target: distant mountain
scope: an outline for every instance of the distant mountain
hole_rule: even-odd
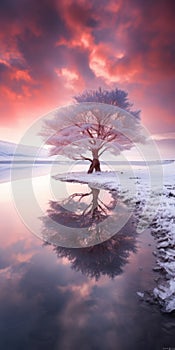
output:
[[[0,140],[0,163],[9,163],[13,161],[17,162],[30,163],[35,161],[37,164],[37,162],[48,163],[54,161],[54,157],[50,157],[49,158],[47,149],[41,148],[43,149],[40,149],[36,147],[24,145],[20,145],[20,146],[14,143]],[[130,163],[134,166],[140,166],[162,164],[168,164],[173,162],[175,161],[170,159],[168,160],[162,160],[158,159],[160,160],[148,161],[148,162],[136,160],[130,161]],[[116,161],[112,161],[108,160],[108,163],[111,164],[124,165],[128,164],[128,162],[117,160],[117,158],[116,157]],[[60,159],[55,161],[55,162],[64,163],[68,163],[72,161],[68,159],[62,160],[64,159]],[[79,161],[79,164],[84,164],[84,161]],[[106,162],[101,161],[102,164]]]
[[[12,161],[15,155],[15,160],[18,161],[31,161],[37,158],[37,160],[41,160],[46,159],[48,158],[48,154],[47,150],[43,149],[38,149],[40,148],[24,145],[20,145],[20,147],[19,148],[17,144],[11,142],[1,141],[0,142],[0,162],[8,161]],[[16,149],[17,147],[17,151],[16,153]]]

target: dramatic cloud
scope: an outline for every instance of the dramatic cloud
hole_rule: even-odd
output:
[[[69,103],[74,95],[85,89],[91,89],[101,86],[106,88],[116,86],[127,90],[132,101],[135,102],[135,106],[142,109],[142,119],[145,125],[153,132],[168,132],[175,128],[174,117],[175,57],[174,15],[175,11],[175,2],[171,0],[150,1],[130,0],[88,1],[82,0],[27,0],[1,0],[0,7],[0,90],[1,95],[0,104],[1,122],[4,127],[14,123],[21,129],[37,117],[62,104]]]

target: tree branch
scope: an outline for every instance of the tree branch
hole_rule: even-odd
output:
[[[81,159],[90,161],[92,164],[92,159],[88,158],[89,157],[85,157],[81,155],[80,154]]]
[[[87,132],[92,139],[93,137],[93,136],[89,130],[90,129],[86,129]]]
[[[111,147],[108,146],[106,147],[99,153],[99,157],[109,148]]]
[[[88,193],[75,193],[69,197],[71,198],[69,199],[73,199],[75,197],[80,197],[78,201],[80,202],[83,197],[88,196],[92,194],[92,191]]]

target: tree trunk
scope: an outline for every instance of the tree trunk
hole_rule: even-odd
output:
[[[95,219],[99,219],[99,211],[98,207],[99,207],[98,199],[100,191],[100,190],[95,188],[91,188],[92,192],[92,197],[93,195],[92,202],[92,219],[95,220]]]
[[[93,158],[93,159],[89,168],[88,173],[93,173],[93,170],[100,172],[101,171],[100,166],[100,162],[97,158]]]

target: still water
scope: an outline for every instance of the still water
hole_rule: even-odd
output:
[[[155,279],[157,275],[152,269],[155,264],[155,259],[153,253],[156,245],[148,229],[138,235],[136,231],[134,217],[130,215],[125,204],[120,202],[116,194],[92,189],[85,185],[69,184],[50,185],[49,175],[33,178],[33,190],[39,209],[35,211],[25,190],[26,180],[15,182],[15,189],[21,193],[19,197],[14,199],[14,190],[9,182],[0,184],[1,189],[0,208],[0,312],[0,349],[5,350],[63,350],[73,350],[79,348],[85,350],[117,350],[143,349],[160,350],[175,347],[174,316],[161,313],[159,307],[144,301],[138,296],[137,292],[151,291],[155,286]],[[128,219],[122,229],[119,227],[124,217]],[[93,246],[94,239],[97,235],[97,227],[99,243]],[[116,222],[116,217],[121,219]],[[116,215],[116,205],[118,210]]]

